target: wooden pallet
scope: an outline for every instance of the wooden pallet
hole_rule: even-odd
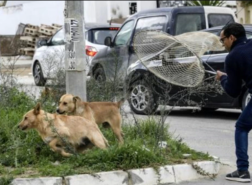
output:
[[[25,28],[26,27],[27,28],[34,29],[38,30],[39,26],[32,25],[30,24],[26,24]]]
[[[38,34],[38,29],[35,29],[26,27],[24,31],[24,35],[27,36],[37,36]]]
[[[39,30],[40,35],[51,36],[57,31],[41,28]]]
[[[26,24],[21,37],[19,38],[25,43],[25,47],[19,49],[19,53],[23,55],[33,56],[35,51],[37,41],[38,41],[44,38],[49,38],[54,34],[61,28],[62,28],[62,25],[54,24],[50,25],[42,24],[39,26],[34,25],[30,24]]]
[[[52,26],[55,27],[60,28],[58,29],[62,28],[62,25],[60,25],[53,23]]]
[[[29,48],[20,48],[18,51],[21,55],[32,56],[34,55],[35,49],[31,47],[27,47]]]
[[[27,41],[36,42],[36,37],[32,36],[22,36],[21,35],[20,40]]]
[[[50,36],[56,33],[59,29],[59,28],[53,26],[41,24],[40,28],[39,29],[39,33],[45,34],[46,35],[50,35]]]
[[[35,42],[31,42],[29,41],[26,43],[28,47],[35,47],[36,43],[35,45]]]

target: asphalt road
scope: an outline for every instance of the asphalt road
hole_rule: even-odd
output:
[[[236,170],[235,160],[236,162],[234,139],[234,127],[236,120],[239,116],[241,112],[240,110],[230,109],[221,109],[216,111],[210,112],[193,112],[190,110],[183,110],[173,111],[169,116],[167,122],[170,126],[170,132],[174,132],[174,136],[179,136],[183,138],[184,142],[188,144],[192,148],[198,151],[207,152],[212,155],[219,156],[221,163],[228,165],[221,165],[220,173],[215,181],[211,180],[207,180],[187,183],[181,183],[184,184],[213,184],[217,185],[232,184],[239,184],[236,182],[225,181],[225,174]],[[252,148],[250,145],[248,153],[252,155]],[[249,143],[252,143],[252,138],[250,135],[249,139]],[[250,158],[250,164],[252,161]]]
[[[241,184],[239,183],[225,180],[225,175],[236,170],[236,163],[235,165],[236,158],[235,154],[234,133],[235,129],[234,125],[242,110],[234,109],[219,109],[216,111],[212,111],[206,112],[198,110],[195,111],[195,108],[186,108],[176,107],[169,115],[165,121],[169,126],[169,131],[173,134],[174,138],[182,138],[185,143],[191,148],[220,158],[221,166],[218,176],[215,180],[209,179],[200,180],[192,182],[185,182],[180,184],[187,185],[218,185]],[[124,109],[129,118],[130,112],[130,108],[126,105],[124,105]],[[249,150],[249,154],[252,155],[252,147],[250,144]],[[137,118],[146,118],[146,116],[139,116],[138,114]],[[249,143],[252,143],[252,138],[250,135],[249,139]],[[252,162],[252,158],[249,159],[250,163]],[[251,173],[252,172],[252,168],[250,168]]]
[[[225,174],[236,170],[235,163],[236,157],[235,157],[234,134],[234,127],[236,119],[240,116],[241,111],[237,109],[220,109],[216,111],[209,112],[197,111],[192,111],[196,108],[186,108],[176,107],[168,116],[165,123],[169,125],[169,131],[177,138],[182,138],[185,143],[192,148],[198,151],[207,152],[212,155],[219,157],[222,163],[221,168],[219,174],[215,180],[208,179],[204,180],[199,180],[194,182],[182,183],[180,184],[189,185],[199,184],[202,185],[212,185],[239,184],[241,183],[226,181],[225,178]],[[18,76],[18,83],[23,84],[21,88],[25,91],[28,92],[34,96],[38,96],[39,92],[44,88],[34,86],[33,78],[30,76]],[[123,106],[124,118],[124,122],[130,123],[133,118],[129,107],[126,102]],[[137,118],[144,119],[148,116],[136,115]],[[249,148],[249,154],[252,154],[252,145]],[[252,138],[250,135],[249,139],[249,143],[252,143]],[[250,158],[250,163],[252,162],[252,158]],[[251,167],[250,170],[252,172]]]

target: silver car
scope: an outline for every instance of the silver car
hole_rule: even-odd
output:
[[[33,62],[31,68],[35,83],[38,86],[44,86],[49,78],[50,79],[55,78],[56,72],[60,69],[64,69],[65,65],[64,61],[65,45],[64,33],[64,29],[61,29],[53,35],[49,40],[42,40],[37,44],[37,48],[33,57]],[[85,42],[86,49],[87,75],[89,75],[89,67],[92,59],[99,51],[105,47],[104,40],[107,36],[114,37],[117,31],[121,25],[119,24],[111,24],[113,25],[108,24],[86,23],[85,26],[85,32],[86,44]]]

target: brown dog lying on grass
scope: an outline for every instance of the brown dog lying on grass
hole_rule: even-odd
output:
[[[23,130],[32,129],[36,129],[43,140],[43,141],[47,143],[54,152],[58,152],[62,155],[67,157],[73,154],[65,151],[66,145],[70,144],[70,147],[74,152],[86,147],[90,147],[90,143],[98,147],[98,148],[105,149],[108,145],[107,141],[101,132],[98,126],[91,121],[79,116],[70,116],[54,114],[48,113],[40,109],[40,104],[37,104],[35,108],[26,113],[23,117],[23,120],[19,123],[18,128]]]
[[[117,138],[122,145],[123,142],[123,135],[121,127],[121,124],[122,120],[120,112],[120,108],[124,101],[124,99],[122,99],[118,102],[82,102],[82,101],[78,96],[74,96],[70,94],[65,94],[60,98],[59,105],[56,111],[60,114],[77,115],[94,121],[98,124],[101,124],[108,123],[109,125],[112,129]]]

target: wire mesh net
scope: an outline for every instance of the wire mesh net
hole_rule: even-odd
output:
[[[199,57],[204,54],[207,50],[216,49],[221,50],[222,45],[218,45],[219,43],[218,37],[213,34],[202,32],[200,34],[201,37],[205,39],[196,42],[193,40],[196,40],[195,33],[191,32],[190,34],[183,34],[176,37],[171,36],[161,31],[153,30],[146,30],[137,33],[134,38],[133,43],[134,49],[139,59],[147,69],[160,78],[170,83],[181,86],[186,87],[194,87],[200,84],[204,78],[205,70],[203,65]],[[216,46],[212,45],[216,42]],[[194,35],[192,38],[192,34]],[[210,39],[208,38],[213,37]]]
[[[186,46],[198,56],[200,57],[201,56],[205,53],[209,51],[222,51],[225,49],[219,40],[219,37],[212,33],[200,31],[195,31],[197,32],[189,32],[175,36],[173,37],[177,40],[182,43]]]

